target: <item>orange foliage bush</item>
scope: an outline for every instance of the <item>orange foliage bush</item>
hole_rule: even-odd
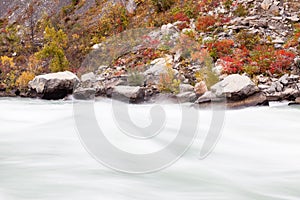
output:
[[[23,72],[20,77],[16,80],[16,85],[21,89],[26,89],[28,87],[28,83],[32,80],[33,80],[35,76],[34,73],[26,71],[27,72]]]
[[[202,16],[198,17],[196,25],[196,29],[199,31],[205,32],[209,30],[209,27],[214,26],[217,21],[215,17],[210,15],[206,16]]]

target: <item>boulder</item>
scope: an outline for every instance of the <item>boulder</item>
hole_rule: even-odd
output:
[[[73,93],[73,97],[76,99],[81,100],[91,100],[95,98],[96,89],[94,88],[84,88],[80,87],[76,89],[75,89]]]
[[[245,107],[256,106],[264,104],[267,100],[266,96],[262,93],[257,93],[255,94],[250,96],[242,100],[238,101],[231,101],[227,102],[226,107],[229,108],[240,108]]]
[[[261,4],[261,8],[265,10],[268,10],[271,6],[273,4],[273,0],[264,0]]]
[[[211,91],[218,97],[225,97],[232,100],[240,100],[252,95],[257,92],[259,91],[258,87],[252,82],[250,78],[244,75],[234,74],[226,77],[225,79],[211,87]]]
[[[295,103],[300,104],[300,97],[297,97],[295,101]]]
[[[194,102],[197,98],[196,94],[193,92],[182,92],[184,93],[180,93],[176,95],[177,98],[180,103]]]
[[[180,93],[189,92],[190,92],[194,91],[194,87],[192,85],[188,84],[180,84],[179,89],[180,87]]]
[[[287,84],[288,86],[289,80],[288,82],[289,75],[287,74],[283,75],[279,80],[279,82],[286,86]]]
[[[208,90],[208,89],[205,82],[203,81],[200,82],[195,85],[195,86],[194,90],[196,94],[200,96],[207,92]]]
[[[36,76],[33,80],[29,82],[29,88],[31,92],[32,93],[36,93],[38,97],[45,99],[52,100],[56,100],[65,98],[68,94],[72,94],[74,88],[80,81],[76,75],[68,71],[63,72],[53,73],[42,75]]]
[[[84,82],[95,82],[96,81],[96,77],[94,73],[92,72],[84,74],[81,76],[81,81]]]
[[[212,101],[212,99],[216,98],[216,95],[210,91],[207,91],[207,92],[197,99],[195,103],[198,104],[210,102]]]
[[[138,86],[137,87],[131,86],[117,86],[113,88],[111,96],[114,99],[126,102],[136,103],[144,100],[145,93],[143,88]]]

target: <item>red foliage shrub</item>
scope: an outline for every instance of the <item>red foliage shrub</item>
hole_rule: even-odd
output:
[[[245,48],[239,49],[235,49],[232,56],[225,56],[220,59],[223,66],[223,73],[229,74],[236,73],[241,73],[245,72],[251,75],[260,74],[282,74],[290,68],[293,63],[295,57],[295,53],[284,50],[276,50],[271,46],[259,45],[254,48],[254,50],[250,52]]]
[[[235,57],[225,56],[220,59],[221,61],[222,66],[223,64],[223,73],[230,74],[240,73],[242,72],[244,63],[240,60]]]
[[[216,48],[217,52],[219,57],[225,55],[230,54],[232,51],[232,49],[234,45],[234,41],[229,39],[224,39],[220,41],[219,41],[214,44],[214,48]]]
[[[206,16],[202,16],[198,17],[196,25],[196,29],[199,31],[203,31],[204,32],[209,30],[209,27],[214,26],[217,21],[215,17],[210,15]]]
[[[292,52],[291,52],[284,50],[276,50],[274,54],[275,58],[274,62],[270,65],[270,69],[269,69],[272,74],[275,73],[283,73],[284,71],[289,69],[293,63],[295,56],[296,55]]]
[[[174,21],[180,21],[183,23],[177,26],[179,28],[177,29],[183,30],[181,29],[188,28],[189,26],[190,20],[188,16],[184,13],[182,12],[178,12],[180,13],[176,13],[173,17]]]
[[[251,53],[251,59],[250,63],[252,66],[256,66],[259,68],[259,72],[262,73],[266,73],[269,69],[271,65],[274,61],[275,60],[274,51],[275,51],[273,46],[261,45],[257,45]]]
[[[208,51],[209,51],[211,56],[215,59],[222,57],[227,56],[232,54],[232,50],[234,46],[234,41],[229,39],[222,39],[224,40],[220,40],[213,42],[207,44]]]

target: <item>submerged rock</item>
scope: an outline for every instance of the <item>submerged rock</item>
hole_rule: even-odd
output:
[[[42,75],[36,76],[33,80],[29,82],[29,87],[30,91],[32,94],[36,93],[38,97],[39,97],[43,99],[54,100],[62,99],[66,97],[67,95],[72,94],[74,88],[76,84],[80,82],[79,78],[74,74],[72,72],[66,71],[64,72],[53,73]]]

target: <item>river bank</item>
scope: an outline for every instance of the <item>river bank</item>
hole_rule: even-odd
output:
[[[238,108],[254,106],[263,106],[275,102],[284,102],[288,104],[300,104],[300,84],[298,75],[290,75],[286,74],[277,79],[273,78],[265,77],[261,75],[256,77],[256,83],[245,75],[234,74],[222,77],[223,79],[208,89],[205,83],[201,82],[193,86],[189,84],[178,84],[178,92],[160,92],[157,84],[154,84],[158,77],[154,76],[159,72],[164,73],[164,66],[154,65],[147,70],[153,72],[149,74],[148,79],[144,79],[144,86],[131,86],[128,82],[128,76],[112,77],[104,79],[100,75],[96,75],[92,72],[82,75],[80,80],[75,74],[68,71],[37,76],[29,84],[27,92],[15,91],[11,91],[8,93],[4,91],[0,91],[0,97],[13,97],[38,98],[52,100],[67,99],[92,100],[99,97],[105,97],[129,103],[153,103],[165,100],[176,103],[191,103],[201,108],[208,107],[212,105],[222,105],[228,108]],[[151,78],[151,84],[145,85]]]

